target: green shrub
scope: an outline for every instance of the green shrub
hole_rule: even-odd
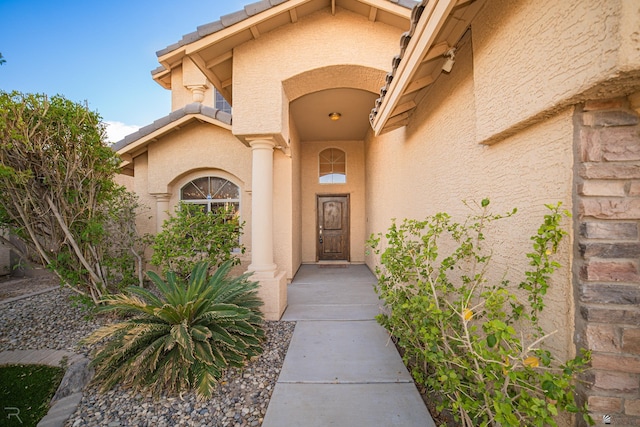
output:
[[[92,363],[96,370],[95,382],[102,383],[102,390],[108,390],[118,383],[138,389],[148,389],[156,395],[163,392],[175,393],[194,388],[199,397],[209,397],[218,379],[227,367],[239,367],[262,352],[261,343],[264,337],[262,326],[263,317],[258,308],[263,304],[257,295],[257,283],[248,280],[248,274],[233,278],[227,276],[233,263],[226,261],[208,278],[209,263],[201,262],[195,266],[186,285],[173,273],[167,273],[166,282],[153,272],[146,273],[158,288],[159,296],[141,287],[129,287],[129,295],[121,294],[107,297],[103,306],[99,308],[100,312],[113,311],[130,316],[127,320],[103,327],[87,338],[84,343],[91,344],[106,341],[95,353]]]
[[[437,410],[448,409],[460,426],[531,426],[556,425],[555,418],[559,411],[582,412],[587,422],[591,422],[585,407],[578,407],[574,396],[576,375],[584,370],[589,356],[586,352],[561,364],[542,343],[550,334],[545,333],[538,322],[550,276],[560,265],[550,259],[565,233],[559,226],[562,217],[570,213],[560,211],[560,204],[547,207],[551,210],[533,239],[533,252],[527,254],[530,267],[519,286],[519,295],[526,294],[528,301],[520,302],[509,281],[491,284],[487,278],[492,256],[482,249],[486,224],[513,215],[516,211],[503,215],[488,214],[489,200],[482,200],[480,214],[470,216],[465,223],[454,222],[448,214],[440,213],[421,221],[405,219],[399,226],[394,221],[385,236],[372,236],[368,243],[379,254],[382,267],[376,269],[378,280],[376,290],[386,304],[388,312],[378,316],[378,321],[396,337],[416,382],[443,397]],[[445,247],[454,247],[451,251],[445,251]],[[501,274],[490,277],[505,277]]]
[[[114,181],[122,161],[106,142],[105,128],[98,114],[89,110],[87,106],[69,101],[63,97],[0,91],[0,215],[0,228],[21,239],[21,244],[13,244],[14,240],[0,236],[0,240],[11,247],[24,260],[36,261],[53,270],[64,283],[89,302],[97,303],[102,296],[118,291],[138,280],[137,274],[143,263],[141,242],[135,231],[136,197]]]
[[[174,215],[164,222],[161,232],[156,235],[153,240],[153,254],[151,260],[152,265],[160,266],[164,274],[171,271],[182,277],[186,277],[196,264],[201,261],[206,261],[215,266],[230,260],[235,266],[241,262],[235,254],[244,253],[245,249],[239,242],[243,227],[233,209],[221,209],[211,212],[205,212],[201,205],[182,203],[177,207]]]

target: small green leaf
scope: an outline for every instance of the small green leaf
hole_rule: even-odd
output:
[[[491,348],[495,346],[497,342],[497,340],[494,334],[491,334],[487,336],[487,344],[489,348]]]

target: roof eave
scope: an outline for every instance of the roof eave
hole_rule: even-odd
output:
[[[231,126],[219,121],[200,114],[197,114],[184,117],[150,133],[130,143],[116,152],[119,156],[125,156],[130,153],[138,151],[139,149],[180,128],[189,122],[197,120],[198,121],[211,124],[231,131]]]
[[[166,88],[171,85],[166,76],[172,68],[180,64],[185,56],[189,56],[205,76],[228,101],[232,104],[231,79],[226,77],[221,79],[211,68],[223,62],[231,62],[233,54],[231,50],[214,59],[204,60],[204,51],[235,36],[241,41],[243,32],[251,35],[254,39],[259,36],[258,26],[282,14],[289,14],[292,23],[296,22],[298,18],[296,8],[316,0],[292,0],[284,1],[278,0],[262,1],[258,2],[247,5],[244,9],[221,17],[219,21],[199,26],[195,32],[184,35],[181,40],[157,52],[158,60],[162,67],[153,73],[153,78],[161,85]],[[411,15],[411,5],[415,4],[415,0],[358,0],[359,2],[393,15],[409,20]]]
[[[141,148],[163,136],[179,128],[190,121],[196,120],[214,125],[230,131],[232,119],[230,114],[198,103],[188,104],[188,105],[181,109],[174,111],[168,115],[163,117],[127,136],[123,139],[113,144],[112,149],[121,156],[136,152]]]
[[[372,124],[375,135],[380,136],[388,121],[392,118],[392,114],[398,105],[401,97],[405,92],[423,58],[434,45],[437,35],[459,0],[439,0],[427,2],[402,59],[385,95]]]
[[[445,67],[446,60],[453,60],[459,42],[484,4],[485,0],[423,0],[412,10],[411,29],[401,37],[401,52],[392,60],[392,71],[387,74],[387,83],[381,90],[381,95],[371,112],[370,122],[376,136],[394,129],[407,125],[419,99],[423,99],[423,94],[438,78],[443,72],[449,73],[452,62]]]

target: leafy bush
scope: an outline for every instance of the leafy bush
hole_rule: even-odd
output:
[[[262,326],[263,317],[258,308],[263,304],[257,295],[257,283],[248,280],[248,274],[233,278],[227,276],[233,263],[226,261],[208,278],[209,263],[201,262],[195,266],[186,285],[172,272],[168,273],[165,281],[153,272],[146,273],[158,288],[159,296],[146,289],[130,286],[128,295],[122,294],[106,297],[104,306],[97,309],[102,312],[113,311],[130,316],[127,320],[100,328],[85,340],[86,344],[105,342],[95,353],[91,364],[96,368],[95,381],[100,382],[104,392],[119,383],[139,389],[148,389],[156,395],[163,391],[176,393],[193,388],[200,397],[210,397],[217,380],[227,367],[240,367],[248,360],[262,353],[261,343],[264,337]]]
[[[174,215],[164,222],[161,232],[154,237],[151,264],[161,267],[164,274],[171,270],[182,277],[187,277],[189,273],[198,262],[205,261],[217,266],[226,261],[231,261],[233,265],[239,264],[240,260],[235,254],[244,253],[245,249],[239,242],[243,226],[234,212],[233,207],[210,212],[205,212],[200,205],[181,203],[177,208]]]
[[[88,110],[86,106],[72,102],[61,96],[49,97],[37,94],[8,93],[0,91],[0,200],[0,226],[21,239],[28,249],[23,258],[32,258],[34,254],[42,264],[51,268],[72,289],[96,303],[104,295],[136,280],[135,271],[142,266],[136,242],[122,239],[112,234],[113,230],[134,229],[136,203],[132,195],[115,183],[114,178],[119,169],[120,160],[115,152],[106,144],[104,127],[98,114]],[[0,240],[12,244],[11,240],[0,236]],[[13,248],[19,253],[23,250],[17,245]],[[135,233],[127,236],[135,240]]]
[[[481,213],[469,217],[465,223],[455,223],[447,213],[439,213],[422,221],[405,219],[399,226],[394,222],[384,237],[386,241],[385,248],[381,248],[382,235],[372,236],[368,243],[381,257],[376,290],[387,305],[388,312],[378,316],[378,321],[395,336],[416,382],[443,396],[437,410],[448,409],[460,426],[531,426],[556,425],[554,419],[559,411],[580,412],[590,422],[586,409],[577,407],[574,394],[576,375],[584,370],[589,355],[584,353],[561,364],[549,350],[543,348],[543,342],[550,334],[545,333],[538,322],[551,275],[560,265],[550,259],[565,233],[559,225],[563,216],[570,213],[560,211],[560,204],[547,207],[551,210],[533,238],[533,252],[528,254],[530,269],[518,287],[529,298],[526,303],[520,302],[509,282],[491,283],[487,278],[491,257],[482,247],[486,224],[516,214],[515,210],[505,215],[488,214],[489,200],[482,200]],[[454,250],[444,253],[445,246],[451,246]]]

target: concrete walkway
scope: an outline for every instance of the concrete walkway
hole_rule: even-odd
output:
[[[376,279],[365,265],[334,266],[330,265],[303,265],[288,288],[288,307],[282,320],[298,321],[263,423],[263,427],[333,426],[366,427],[415,426],[430,427],[435,425],[410,376],[387,333],[373,318],[379,311],[379,302],[373,288]]]

